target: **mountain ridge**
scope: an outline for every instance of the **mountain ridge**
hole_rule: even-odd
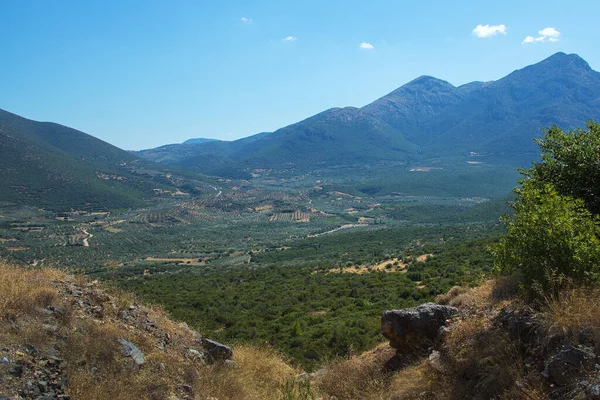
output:
[[[208,143],[196,148],[174,145],[163,158],[169,164],[182,166],[207,173],[215,173],[214,163],[219,163],[218,171],[246,171],[256,168],[295,168],[305,171],[317,167],[386,161],[417,162],[422,159],[455,156],[466,157],[472,153],[484,153],[520,167],[525,159],[532,159],[537,152],[533,138],[539,136],[544,128],[554,124],[565,129],[577,128],[588,119],[600,119],[600,73],[593,70],[585,60],[575,54],[557,53],[537,63],[519,69],[496,81],[468,83],[457,87],[444,80],[424,75],[413,80],[361,108],[352,107],[332,108],[275,131],[262,140],[246,144],[243,139],[227,144]],[[154,160],[151,149],[137,152],[142,157]]]
[[[0,182],[0,203],[17,204],[27,206],[43,207],[56,210],[108,210],[143,206],[147,199],[154,197],[154,189],[174,191],[176,181],[166,178],[165,166],[157,166],[140,158],[135,154],[128,152],[83,132],[55,123],[34,121],[0,109],[0,167],[3,172],[3,178]]]

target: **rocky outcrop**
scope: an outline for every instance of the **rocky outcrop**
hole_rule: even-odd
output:
[[[225,345],[210,339],[203,338],[199,341],[201,341],[207,356],[207,360],[210,362],[223,362],[227,360],[231,360],[233,357],[233,352],[231,348]]]
[[[545,363],[545,367],[542,376],[552,383],[561,386],[565,386],[571,384],[574,380],[590,374],[594,368],[596,356],[591,349],[581,348],[577,348],[570,346],[562,350],[557,354],[549,358]]]
[[[199,333],[182,323],[177,325],[155,310],[131,302],[125,297],[120,297],[104,289],[96,282],[88,282],[70,278],[52,282],[52,304],[28,312],[8,321],[0,319],[0,333],[28,332],[28,336],[0,344],[0,399],[47,399],[66,400],[70,398],[86,398],[80,396],[72,397],[69,375],[76,371],[85,371],[91,379],[99,381],[119,370],[119,377],[125,381],[135,375],[157,375],[171,373],[175,370],[188,371],[187,375],[173,375],[172,388],[164,391],[170,391],[179,399],[191,399],[201,392],[201,388],[188,383],[188,374],[194,374],[207,363],[216,362],[232,364],[233,352],[230,347],[212,340],[201,338]],[[35,345],[28,342],[30,336],[36,340]],[[32,336],[34,326],[39,332]],[[96,354],[91,359],[89,354]]]
[[[455,307],[439,305],[432,303],[427,303],[417,307],[399,310],[392,310],[384,312],[381,318],[381,327],[383,335],[390,341],[390,346],[400,351],[411,349],[426,347],[435,342],[439,336],[441,328],[447,324],[448,319],[459,312]]]
[[[403,367],[412,355],[418,354],[435,344],[440,336],[442,328],[446,325],[451,317],[459,312],[455,307],[447,306],[431,303],[427,303],[416,307],[399,310],[392,310],[384,312],[381,318],[381,325],[382,333],[390,342],[390,346],[396,349],[396,355],[386,363],[385,367],[389,370],[397,370]]]

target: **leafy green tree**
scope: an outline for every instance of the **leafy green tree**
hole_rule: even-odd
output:
[[[532,180],[524,180],[522,188],[516,190],[518,197],[513,206],[515,210],[514,216],[505,216],[504,220],[508,233],[491,249],[494,260],[495,269],[502,274],[509,274],[519,270],[524,276],[526,286],[531,289],[537,284],[544,292],[561,287],[557,278],[566,277],[579,284],[598,282],[600,267],[600,236],[599,219],[586,209],[584,201],[570,196],[561,196],[554,186],[547,183],[541,184]]]
[[[586,125],[587,129],[581,129],[565,132],[556,126],[549,128],[545,133],[544,137],[536,140],[541,150],[541,163],[535,163],[530,170],[522,171],[524,175],[539,187],[547,183],[555,186],[559,194],[583,199],[587,208],[594,214],[600,214],[600,124],[590,121]]]

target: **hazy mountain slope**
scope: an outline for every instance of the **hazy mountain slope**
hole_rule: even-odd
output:
[[[537,146],[533,143],[532,138],[540,135],[543,128],[556,124],[566,129],[582,126],[586,119],[600,119],[600,73],[592,70],[586,62],[577,55],[571,54],[557,53],[544,61],[514,72],[498,81],[489,83],[468,93],[463,100],[437,117],[435,124],[439,127],[429,139],[426,149],[435,154],[450,150],[462,152],[473,151],[499,154],[506,158],[514,157],[524,153],[537,153]]]
[[[422,76],[397,89],[389,94],[362,108],[362,110],[372,116],[385,122],[399,130],[410,140],[420,145],[425,143],[428,136],[435,126],[432,122],[438,116],[448,109],[452,109],[464,99],[465,93],[447,82],[428,76]],[[427,126],[427,131],[422,129]]]
[[[334,165],[345,165],[384,160],[389,161],[407,160],[414,156],[418,150],[417,146],[403,138],[400,132],[383,122],[356,108],[349,107],[331,109],[300,122],[278,130],[270,134],[263,133],[232,142],[214,142],[196,145],[175,145],[139,152],[145,158],[215,174],[222,173],[226,174],[231,171],[255,168],[291,168],[303,170]]]
[[[89,210],[124,208],[143,205],[145,199],[152,197],[154,188],[170,189],[172,185],[157,168],[145,161],[138,161],[136,156],[82,132],[57,124],[32,121],[8,112],[0,110],[0,169],[3,173],[0,182],[0,203],[8,203],[50,208],[56,210],[82,209]]]
[[[40,144],[43,143],[56,149],[61,150],[76,158],[80,158],[89,161],[114,162],[125,162],[134,160],[138,157],[130,153],[94,137],[74,129],[54,123],[33,121],[0,109],[0,127],[9,132],[13,132]]]

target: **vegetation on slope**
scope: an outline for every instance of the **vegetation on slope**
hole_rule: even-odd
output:
[[[516,190],[518,197],[514,204],[515,214],[505,218],[508,234],[493,248],[496,268],[500,272],[509,274],[519,270],[524,276],[527,287],[541,295],[551,293],[570,282],[578,285],[599,283],[600,274],[600,221],[598,216],[600,187],[598,178],[600,173],[600,125],[589,121],[588,129],[565,132],[555,126],[546,131],[544,138],[538,141],[542,152],[542,160],[524,173],[525,177],[521,182],[522,186]]]
[[[491,271],[492,263],[486,248],[494,239],[484,234],[482,239],[474,239],[475,232],[465,234],[463,229],[432,229],[421,245],[407,246],[416,235],[423,235],[424,229],[397,232],[407,237],[395,237],[389,230],[354,235],[340,234],[313,241],[322,247],[307,244],[299,249],[257,254],[255,264],[238,268],[180,267],[174,272],[172,266],[133,266],[105,272],[98,276],[108,279],[114,278],[121,287],[139,294],[144,298],[163,305],[175,317],[213,331],[216,338],[226,341],[248,341],[262,345],[267,344],[284,352],[306,369],[314,370],[328,360],[368,350],[381,341],[379,318],[385,309],[409,307],[432,300],[435,296],[458,284],[469,285],[480,281],[482,275]],[[446,244],[440,244],[440,236],[458,235]],[[407,249],[403,253],[383,251],[401,247]],[[349,238],[356,240],[357,245],[349,244]]]
[[[199,349],[198,334],[185,325],[172,322],[160,308],[139,305],[131,295],[106,289],[93,282],[52,269],[25,269],[0,263],[0,337],[2,362],[0,366],[0,394],[15,398],[52,398],[76,400],[198,398],[275,400],[297,398],[303,387],[294,380],[299,372],[288,366],[278,354],[268,348],[260,348],[244,345],[233,347],[235,364],[210,364],[197,357],[201,354],[190,349]],[[136,344],[143,353],[145,363],[139,366],[123,353],[118,339],[124,339]]]

